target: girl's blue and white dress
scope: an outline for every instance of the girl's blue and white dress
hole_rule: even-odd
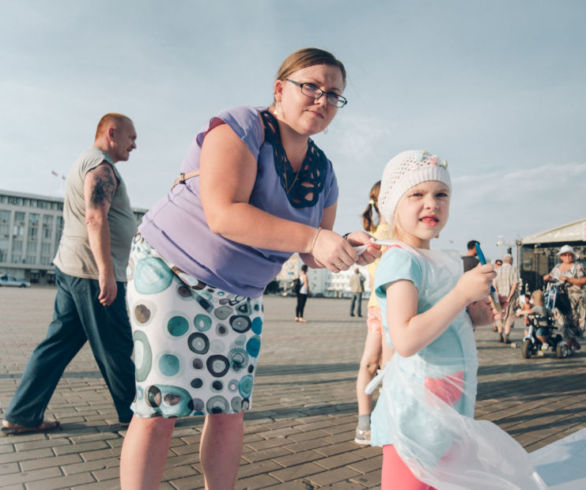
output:
[[[415,355],[405,358],[396,353],[383,369],[381,392],[372,416],[372,445],[393,444],[401,457],[418,479],[438,489],[474,489],[478,490],[499,489],[540,489],[547,488],[532,466],[527,453],[515,440],[493,423],[474,419],[474,406],[476,398],[478,360],[473,328],[468,314],[463,311],[440,336]],[[427,311],[454,287],[462,274],[462,259],[457,252],[414,249],[397,241],[383,255],[375,275],[375,291],[383,313],[383,324],[389,341],[386,314],[386,289],[392,283],[401,280],[412,281],[418,292],[418,314]],[[366,389],[373,391],[375,382]]]

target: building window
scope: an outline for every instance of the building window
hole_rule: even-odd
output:
[[[13,239],[17,239],[24,236],[25,222],[25,212],[15,212],[14,215],[13,238]]]
[[[45,241],[50,241],[52,236],[53,225],[53,221],[54,217],[51,215],[43,215],[42,226],[42,240]]]
[[[40,263],[42,265],[50,265],[52,261],[51,247],[51,243],[43,242],[42,244],[41,242]]]
[[[4,210],[0,210],[0,242],[5,239],[9,238],[11,212]]]

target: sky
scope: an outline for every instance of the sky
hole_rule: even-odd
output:
[[[106,112],[121,112],[133,118],[138,135],[137,148],[128,161],[119,163],[133,206],[148,208],[164,195],[172,183],[194,135],[218,110],[237,105],[267,106],[272,100],[272,87],[278,67],[287,55],[299,48],[313,46],[331,51],[347,67],[346,107],[340,110],[326,133],[313,138],[334,164],[340,190],[335,230],[343,233],[361,228],[361,214],[367,204],[369,190],[393,155],[408,149],[425,149],[447,160],[453,183],[450,221],[432,248],[454,248],[463,252],[468,239],[480,240],[487,256],[494,259],[521,238],[585,217],[586,159],[586,75],[584,25],[586,3],[581,0],[405,0],[323,1],[245,0],[175,0],[167,2],[148,0],[0,0],[0,189],[62,196],[62,180],[79,154],[92,144],[98,119]]]

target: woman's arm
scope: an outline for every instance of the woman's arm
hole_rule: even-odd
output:
[[[387,299],[387,308],[386,312],[391,340],[396,352],[403,357],[408,357],[415,354],[435,340],[471,302],[477,301],[487,296],[490,291],[490,286],[495,275],[492,265],[479,265],[462,276],[455,287],[431,308],[423,313],[417,313],[418,292],[414,284],[407,280],[399,280],[389,285],[386,291]]]
[[[311,254],[316,261],[334,272],[346,269],[355,263],[358,257],[351,245],[339,235],[327,229],[322,229],[317,236],[318,229],[310,226],[276,217],[248,203],[256,179],[257,165],[256,158],[228,125],[222,124],[209,131],[203,142],[200,163],[200,187],[202,204],[208,225],[212,231],[234,241],[251,246],[281,251]],[[327,224],[331,227],[335,216],[335,207],[327,216],[332,222]]]

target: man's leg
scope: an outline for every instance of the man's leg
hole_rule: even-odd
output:
[[[133,347],[132,334],[125,302],[125,283],[117,283],[118,289],[116,298],[110,306],[105,307],[98,302],[99,288],[98,281],[89,279],[76,279],[76,288],[75,299],[84,328],[95,358],[113,399],[118,415],[119,421],[123,423],[129,423],[133,415],[130,407],[135,395],[135,369],[131,358]]]
[[[361,311],[362,305],[362,293],[358,293],[357,302],[358,302],[357,309],[357,314],[360,318],[362,315],[362,309]]]
[[[514,312],[515,299],[514,296],[508,304],[506,308],[505,317],[503,321],[504,324],[503,329],[503,339],[506,344],[510,343],[509,337],[511,329],[513,325],[515,317]]]
[[[203,468],[206,490],[213,490],[234,489],[242,450],[243,434],[243,412],[236,414],[220,414],[208,415],[205,420],[200,445],[200,460]]]
[[[354,310],[356,299],[356,294],[354,293],[352,293],[352,296],[350,310],[350,316],[354,316]]]
[[[71,277],[56,269],[56,279],[58,288],[55,300],[53,320],[49,326],[47,336],[36,348],[33,352],[24,371],[18,387],[4,415],[4,419],[13,424],[17,424],[26,427],[38,427],[43,421],[44,413],[64,370],[86,341],[86,337],[80,322],[71,293]]]

